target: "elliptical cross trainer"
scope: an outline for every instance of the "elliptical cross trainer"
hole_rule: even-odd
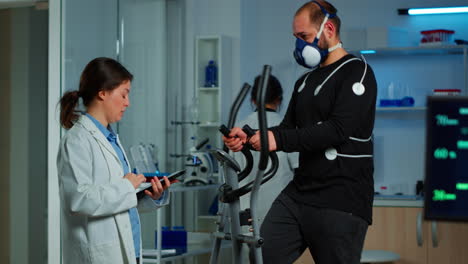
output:
[[[258,114],[261,145],[260,158],[256,179],[239,188],[239,182],[249,175],[253,167],[253,158],[251,152],[252,147],[247,142],[243,147],[242,152],[246,159],[247,165],[242,171],[238,163],[232,157],[228,155],[226,146],[224,151],[219,149],[211,151],[220,163],[223,168],[223,175],[226,182],[219,188],[219,198],[221,202],[218,213],[217,230],[214,234],[213,248],[210,260],[210,264],[217,264],[222,240],[228,240],[232,241],[232,255],[234,264],[241,264],[241,249],[243,243],[252,244],[255,248],[254,252],[256,264],[263,264],[262,260],[261,247],[264,241],[260,236],[260,228],[256,214],[258,196],[260,185],[266,182],[274,176],[278,168],[278,158],[275,152],[269,152],[265,104],[266,89],[268,84],[271,70],[271,66],[265,64],[262,74],[259,88],[257,93],[258,103]],[[230,111],[228,126],[221,126],[220,130],[223,135],[229,137],[230,130],[233,126],[239,109],[251,86],[245,83],[233,104]],[[239,198],[251,191],[250,209],[240,211],[240,205]],[[253,231],[253,235],[243,235],[240,227],[244,225],[252,225]],[[255,131],[244,125],[243,130],[249,137],[254,135]],[[268,163],[268,157],[270,157],[272,164],[271,168],[265,173]],[[230,220],[230,232],[229,234],[226,224]]]

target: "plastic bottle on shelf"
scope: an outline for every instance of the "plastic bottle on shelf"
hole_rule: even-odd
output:
[[[205,69],[205,87],[216,87],[218,82],[217,79],[217,67],[215,64],[214,60],[210,60],[208,64]]]

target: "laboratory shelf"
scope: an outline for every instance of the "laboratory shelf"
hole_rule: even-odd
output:
[[[405,47],[397,47],[381,48],[365,50],[353,50],[348,52],[355,54],[363,54],[366,56],[375,56],[373,55],[382,56],[405,55],[455,55],[466,54],[468,46],[466,45],[441,45],[439,46],[427,46]]]
[[[202,128],[216,128],[220,126],[220,124],[216,122],[204,122],[200,124],[199,127]]]
[[[197,119],[202,122],[196,128],[198,138],[209,138],[211,147],[220,148],[223,146],[220,134],[217,129],[226,114],[223,107],[230,102],[231,95],[230,91],[232,90],[231,83],[232,62],[231,57],[232,53],[230,37],[218,35],[207,35],[205,36],[195,36],[195,59],[194,76],[195,81],[194,88],[196,103],[194,106],[197,110],[198,115]],[[210,61],[214,61],[217,67],[217,83],[215,87],[205,87],[206,67]]]
[[[373,206],[380,207],[422,207],[424,202],[424,200],[423,196],[417,195],[393,195],[379,194],[375,194],[374,197]]]
[[[201,92],[217,92],[219,91],[219,87],[200,87],[199,90]]]
[[[420,111],[424,111],[428,108],[424,107],[377,107],[376,110],[378,112],[405,112]]]
[[[179,192],[196,191],[212,189],[216,189],[221,185],[217,184],[209,184],[209,185],[191,186],[185,186],[181,185],[175,186],[169,188],[170,192]]]
[[[423,207],[424,201],[425,200],[419,199],[411,199],[407,200],[403,199],[379,199],[375,198],[373,202],[373,206],[376,207],[416,207],[418,208]]]
[[[406,195],[400,194],[402,195],[394,194],[393,195],[387,194],[378,194],[374,195],[374,197],[375,200],[422,200],[423,198],[422,196],[418,195]]]
[[[161,262],[174,261],[180,259],[182,259],[199,255],[211,253],[212,249],[212,246],[205,243],[201,244],[189,244],[187,248],[187,252],[182,254],[167,256],[161,258]],[[157,258],[155,257],[149,256],[143,258],[143,263],[159,263]],[[221,248],[223,249],[231,247],[231,243],[228,241],[222,241]]]

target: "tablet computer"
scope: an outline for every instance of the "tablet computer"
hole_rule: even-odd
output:
[[[144,197],[145,195],[145,190],[149,190],[149,192],[152,188],[151,182],[143,182],[136,190],[136,194],[138,199],[140,199]],[[168,180],[172,182],[172,181],[185,174],[186,172],[186,170],[179,170],[181,171],[177,171],[167,176]],[[160,180],[160,181],[164,186],[165,182],[163,177],[162,177],[158,179]]]

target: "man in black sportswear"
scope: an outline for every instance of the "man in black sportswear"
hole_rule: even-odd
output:
[[[261,228],[261,235],[266,240],[262,250],[264,263],[292,263],[308,248],[317,264],[340,263],[359,263],[367,227],[372,222],[373,184],[373,150],[372,133],[374,125],[377,86],[373,71],[364,60],[349,54],[342,48],[339,33],[341,23],[334,6],[323,0],[307,2],[295,14],[293,25],[294,34],[297,39],[294,55],[299,64],[312,69],[297,80],[285,117],[279,126],[270,128],[268,132],[270,151],[300,152],[299,167],[295,172],[294,179],[275,200]],[[232,151],[240,151],[247,138],[240,128],[233,128],[229,138],[223,137],[225,143]],[[261,147],[258,133],[249,140],[257,150]]]

